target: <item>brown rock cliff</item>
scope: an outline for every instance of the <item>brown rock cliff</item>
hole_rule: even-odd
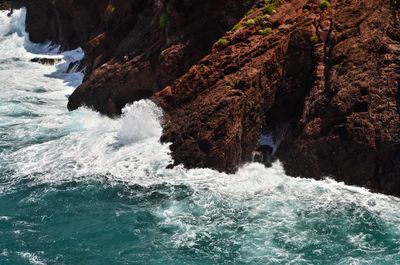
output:
[[[160,90],[186,72],[188,68],[209,52],[213,43],[243,16],[252,5],[252,1],[224,0],[209,1],[189,0],[103,0],[96,1],[85,0],[24,0],[27,10],[27,29],[33,42],[51,41],[61,45],[63,49],[72,49],[82,46],[86,55],[84,63],[86,70],[86,77],[83,83],[69,98],[68,108],[72,110],[85,105],[110,116],[119,115],[125,104],[140,99],[149,97],[155,92]]]
[[[233,172],[241,164],[251,160],[252,151],[258,148],[262,127],[289,122],[290,128],[287,136],[278,151],[277,156],[283,163],[288,174],[295,176],[313,177],[330,176],[350,184],[355,184],[392,194],[400,194],[400,122],[399,105],[400,73],[400,39],[399,2],[386,0],[375,1],[361,0],[357,1],[335,0],[327,10],[322,10],[319,1],[293,0],[282,4],[268,19],[261,7],[243,19],[241,28],[226,34],[223,47],[215,46],[213,52],[192,68],[181,78],[153,98],[167,111],[163,141],[172,143],[171,150],[176,163],[182,163],[189,167],[211,167],[219,170]]]

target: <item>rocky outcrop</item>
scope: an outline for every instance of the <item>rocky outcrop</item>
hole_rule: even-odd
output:
[[[11,7],[11,0],[0,0],[0,10],[9,10]]]
[[[72,49],[82,45],[86,55],[84,63],[86,70],[86,77],[83,83],[69,98],[68,108],[72,110],[85,105],[110,116],[119,115],[125,104],[140,99],[149,97],[171,83],[185,72],[192,65],[208,53],[213,43],[227,30],[238,21],[251,6],[251,1],[223,0],[210,1],[190,0],[146,0],[142,1],[132,0],[79,0],[72,3],[68,0],[30,0],[25,2],[27,7],[27,29],[33,42],[41,42],[48,40],[62,45],[62,49]]]
[[[317,62],[315,70],[315,82],[305,100],[303,112],[296,129],[298,130],[281,148],[279,156],[285,163],[288,174],[316,177],[331,175],[350,184],[362,185],[386,193],[400,195],[400,114],[399,110],[400,82],[400,18],[399,3],[395,1],[355,1],[350,4],[346,1],[335,1],[333,8],[321,16],[317,27],[323,46],[316,50]]]
[[[108,5],[103,20],[105,31],[89,41],[86,46],[88,76],[85,81],[71,96],[67,107],[72,110],[82,105],[86,105],[111,116],[120,114],[125,104],[136,100],[149,97],[171,83],[185,72],[202,57],[208,53],[214,41],[239,20],[250,6],[243,1],[229,1],[221,0],[205,2],[200,0],[182,1],[175,0],[167,1],[150,0],[146,1],[132,1],[120,0]]]
[[[39,63],[45,65],[54,65],[61,62],[62,60],[63,59],[55,58],[48,58],[36,57],[29,60],[32,62]]]
[[[294,0],[283,3],[274,0],[274,4],[282,4],[273,12],[274,6],[262,4],[215,45],[212,52],[189,70],[185,75],[152,98],[163,107],[166,113],[163,142],[172,142],[171,149],[176,164],[182,163],[189,167],[210,167],[218,170],[232,172],[240,165],[251,160],[252,151],[258,149],[262,128],[283,123],[290,123],[289,131],[277,154],[289,175],[319,178],[323,176],[331,176],[346,183],[364,186],[390,194],[400,194],[400,114],[399,110],[400,82],[400,53],[399,2],[386,0],[372,1],[367,0],[353,1],[341,0],[331,1],[330,7],[321,5],[319,1]]]
[[[260,136],[265,129],[285,124],[289,127],[275,157],[282,161],[288,175],[318,178],[326,176],[386,193],[400,195],[400,2],[396,0],[334,0],[330,1],[310,0],[270,0],[256,1],[220,0],[211,1],[189,0],[101,0],[97,1],[41,0],[25,1],[28,9],[27,28],[33,41],[49,40],[61,44],[64,50],[83,46],[85,53],[86,76],[84,82],[70,97],[68,107],[72,111],[83,104],[110,116],[118,115],[125,104],[139,99],[151,97],[165,110],[163,142],[172,142],[171,151],[176,164],[182,163],[188,167],[210,167],[221,171],[234,172],[241,164],[251,161],[253,152],[260,149]]]

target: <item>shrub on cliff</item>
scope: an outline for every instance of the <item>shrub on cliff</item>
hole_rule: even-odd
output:
[[[324,0],[322,2],[321,0],[319,7],[321,8],[319,9],[325,10],[331,6],[331,4],[328,0]]]
[[[215,43],[216,47],[221,48],[225,47],[229,45],[229,40],[226,39],[226,38],[222,38],[220,39]]]
[[[169,21],[169,17],[168,13],[163,13],[160,18],[159,24],[160,26],[160,28],[165,28],[167,25]]]
[[[241,27],[242,29],[242,25],[239,23],[237,23],[237,25],[236,23],[232,29],[232,31],[236,31],[240,29]]]
[[[246,22],[246,26],[250,27],[256,24],[256,21],[253,19],[248,19]]]
[[[278,6],[284,3],[284,0],[265,0],[265,5],[263,9],[263,12],[271,15],[272,14],[273,14]]]
[[[268,27],[264,29],[259,31],[260,34],[263,35],[268,35],[272,33],[272,28],[270,27]]]
[[[270,14],[270,15],[274,13],[276,8],[277,7],[273,4],[270,4],[266,5],[263,9],[264,13]]]
[[[313,43],[318,43],[320,40],[319,36],[315,34],[310,38],[310,41]]]
[[[268,14],[264,15],[262,15],[255,18],[255,22],[258,24],[262,23],[266,21],[268,21],[268,20],[270,17],[270,15]]]

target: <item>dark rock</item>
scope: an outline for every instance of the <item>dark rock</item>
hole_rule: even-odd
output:
[[[79,61],[72,62],[68,65],[67,72],[67,73],[82,72],[84,72],[84,65],[83,60],[81,60]]]
[[[85,105],[110,116],[119,115],[126,103],[149,97],[171,83],[189,69],[191,65],[208,53],[212,45],[222,34],[236,23],[250,6],[242,1],[229,1],[221,0],[206,2],[198,0],[184,1],[159,1],[151,0],[141,1],[114,1],[114,11],[110,12],[111,6],[107,8],[102,22],[106,30],[89,41],[85,47],[87,77],[82,85],[71,96],[68,105],[69,110],[74,110],[80,106]],[[166,20],[164,26],[161,22],[163,16]]]
[[[11,2],[13,1],[9,0],[0,0],[0,10],[10,10],[11,8]]]
[[[103,16],[108,4],[109,0],[98,0],[94,1],[88,0],[71,1],[67,0],[25,0],[23,4],[27,7],[26,29],[32,42],[41,42],[50,41],[61,45],[63,50],[71,50],[83,45],[91,38],[103,31],[104,25],[100,25]]]
[[[38,63],[45,65],[54,65],[62,61],[62,59],[52,58],[34,58],[29,61],[33,62]]]
[[[213,43],[236,23],[251,6],[251,1],[220,0],[212,1],[190,0],[186,1],[174,0],[146,0],[142,1],[130,0],[101,0],[97,1],[87,0],[72,1],[66,0],[25,0],[28,12],[26,23],[32,42],[42,42],[48,40],[61,45],[63,49],[73,49],[79,46],[83,47],[86,55],[85,59],[86,77],[84,82],[72,95],[68,105],[69,110],[73,110],[82,105],[88,106],[105,114],[112,116],[120,113],[124,104],[149,96],[170,84],[201,58],[208,53]],[[120,78],[117,83],[113,78],[97,78],[103,75],[105,68]]]

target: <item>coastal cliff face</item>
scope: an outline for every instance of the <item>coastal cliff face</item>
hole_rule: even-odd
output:
[[[110,116],[118,115],[126,103],[149,97],[169,84],[186,72],[188,68],[208,53],[213,43],[227,30],[238,21],[251,6],[251,1],[229,1],[221,0],[213,1],[187,0],[183,1],[177,0],[166,1],[156,0],[105,0],[93,1],[89,0],[71,1],[31,0],[27,2],[27,30],[32,41],[39,42],[48,40],[61,44],[64,49],[72,49],[80,46],[84,47],[85,55],[86,77],[83,84],[69,98],[68,108],[72,110],[85,105]]]
[[[137,100],[150,97],[165,110],[163,142],[172,142],[171,151],[176,164],[182,163],[188,167],[209,167],[222,171],[233,172],[243,163],[251,161],[253,151],[259,148],[259,141],[263,128],[287,124],[288,131],[276,155],[282,162],[289,175],[319,178],[326,176],[386,193],[400,195],[400,2],[396,0],[334,0],[330,1],[308,0],[226,1],[174,0],[168,1],[100,0],[95,2],[87,0],[70,1],[31,0],[26,2],[28,12],[27,28],[33,41],[40,42],[48,40],[61,44],[64,49],[84,47],[86,72],[84,83],[70,97],[68,106],[70,110],[86,105],[109,116],[118,115],[125,104]]]
[[[230,172],[235,171],[240,164],[251,160],[252,151],[257,149],[263,127],[288,123],[290,127],[285,139],[278,150],[277,156],[283,163],[288,175],[319,178],[323,176],[331,176],[339,180],[392,194],[400,194],[400,126],[399,105],[400,73],[400,36],[399,3],[394,1],[332,1],[330,7],[325,7],[318,1],[292,0],[282,4],[269,16],[262,7],[245,17],[238,26],[227,34],[212,52],[173,84],[153,97],[164,109],[167,115],[162,141],[173,143],[171,148],[176,164],[183,163],[189,167],[209,167]]]

